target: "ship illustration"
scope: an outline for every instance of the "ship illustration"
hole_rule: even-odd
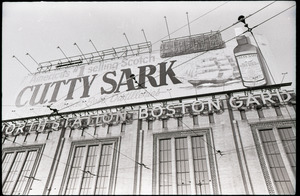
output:
[[[195,87],[207,84],[207,85],[211,85],[218,84],[223,85],[230,82],[238,82],[240,77],[240,75],[237,66],[235,62],[231,56],[224,56],[222,57],[213,57],[205,59],[202,59],[191,67],[187,69],[183,75],[184,80],[185,79],[191,84]]]

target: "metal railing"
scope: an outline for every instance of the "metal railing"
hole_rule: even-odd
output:
[[[45,72],[58,69],[65,68],[82,65],[86,64],[90,64],[96,62],[100,62],[104,61],[111,60],[123,57],[136,56],[140,54],[149,53],[153,52],[152,51],[152,46],[151,42],[145,42],[131,45],[108,49],[80,55],[54,60],[39,63],[39,67],[37,69],[38,72]]]

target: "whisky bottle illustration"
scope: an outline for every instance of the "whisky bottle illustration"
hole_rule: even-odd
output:
[[[261,86],[270,84],[269,75],[268,77],[267,71],[264,64],[262,60],[261,54],[257,47],[251,44],[249,38],[244,35],[241,35],[236,37],[237,42],[238,44],[234,49],[234,53],[242,80],[243,85],[246,87],[250,87]],[[240,33],[240,29],[236,29],[236,34]]]

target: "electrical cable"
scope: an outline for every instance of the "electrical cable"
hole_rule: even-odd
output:
[[[198,57],[199,56],[201,55],[197,55],[197,56],[190,59],[180,64],[175,67],[174,68],[178,67],[183,64]],[[292,6],[289,8],[272,17],[271,18],[273,18],[278,15],[291,8],[292,7],[293,7],[296,5]],[[270,20],[270,18],[268,20],[267,18],[267,20],[263,22],[258,25],[257,25],[254,27],[252,29],[257,27],[262,24],[265,23],[265,22]],[[225,43],[229,41],[230,41],[235,38],[234,36],[234,38],[227,40]],[[145,89],[147,92],[155,98],[154,96]],[[205,53],[200,54],[202,55]],[[245,33],[244,31],[243,35]],[[215,149],[214,149],[215,151],[217,150]],[[251,16],[254,14],[250,15]],[[191,130],[190,127],[189,129]],[[212,145],[211,147],[213,148]],[[88,107],[90,107],[89,105]]]
[[[253,13],[246,17],[245,18],[245,19],[250,17],[254,15],[260,11],[267,8],[269,6],[276,2],[276,1],[273,2],[267,5]],[[192,60],[210,51],[206,51],[206,52],[201,53],[198,55],[178,65],[173,68],[175,68]],[[220,33],[235,25],[239,23],[241,21],[238,21],[236,22],[230,26],[225,28],[224,29],[220,31]],[[234,39],[236,37],[233,37],[233,38],[226,41],[223,43],[226,43]],[[139,85],[142,85],[146,83],[146,81],[143,83]],[[95,104],[97,104],[97,102],[93,104],[89,106],[89,107]],[[65,109],[68,107],[60,109],[61,110]],[[172,57],[170,58],[166,60],[168,60],[172,58],[174,57]],[[124,93],[125,91],[121,92],[119,93]],[[94,95],[100,94],[98,93]],[[244,33],[247,32],[246,30]],[[219,47],[218,45],[216,48]],[[74,103],[75,104],[78,102]],[[85,109],[84,107],[83,109]]]
[[[264,23],[265,21],[264,22],[260,23],[260,25]],[[254,26],[256,27],[260,26],[258,25]],[[271,20],[269,19],[267,20],[266,21],[267,21]],[[276,16],[279,15],[278,13]],[[272,18],[274,18],[273,16]],[[185,61],[184,63],[186,63]],[[214,150],[216,150],[215,148]],[[293,7],[293,6],[292,5],[292,7]],[[286,10],[287,10],[287,9],[286,8]],[[282,12],[281,11],[281,13],[282,13]],[[244,33],[245,33],[245,32],[244,31]],[[148,91],[148,93],[149,93],[149,92]],[[150,92],[150,94],[151,94],[151,93]],[[213,148],[213,147],[212,146],[212,148]]]
[[[253,27],[252,28],[252,29],[256,28],[261,25],[270,20],[274,18],[288,10],[291,9],[291,8],[296,6],[296,4],[292,6],[291,6],[276,14],[264,21],[260,23]]]
[[[209,11],[197,18],[191,21],[190,24],[195,21],[210,13],[220,7],[221,7],[227,3],[229,2],[225,2],[225,3],[219,6],[218,6],[215,8]],[[188,25],[185,25],[181,27],[170,34],[170,35],[187,26]],[[163,39],[168,36],[169,35],[165,36],[166,37],[160,39],[152,44],[153,45],[157,43]],[[75,104],[79,103],[81,101],[74,103]],[[172,58],[172,57],[170,58],[166,60],[168,60]],[[98,92],[96,95],[99,94]],[[64,95],[63,99],[65,97]],[[100,75],[96,76],[97,77]],[[80,86],[79,88],[81,88]],[[122,93],[121,91],[120,93]],[[63,109],[65,109],[64,107]],[[60,110],[62,110],[61,108]]]
[[[122,153],[116,149],[115,148],[111,148],[113,149],[117,151],[118,151],[119,154],[121,154],[127,158],[140,165],[144,165],[141,163],[137,162],[132,158],[131,158],[123,153]],[[27,148],[28,146],[20,144],[19,142],[13,141],[7,138],[5,140],[11,141],[11,142],[16,144],[20,146],[21,147]],[[41,153],[41,156],[44,156],[54,161],[58,161],[56,159],[52,157],[45,154],[46,153]],[[60,163],[68,167],[72,167],[73,166],[67,163],[63,162],[61,160],[57,162]],[[128,168],[135,168],[135,166],[131,167],[125,167]],[[74,168],[79,170],[81,171],[83,171],[79,168]],[[94,138],[98,141],[100,140],[98,138]],[[89,134],[89,133],[85,131],[85,132]],[[120,168],[118,169],[122,169],[124,168]],[[152,169],[148,168],[146,169],[150,169],[150,170]],[[146,167],[145,165],[144,167]],[[85,172],[84,170],[83,172]]]
[[[180,119],[183,124],[188,128],[188,131],[192,131],[193,132],[197,135],[200,136],[195,132],[187,125],[181,120],[183,119]],[[210,147],[214,150],[216,150],[214,151],[218,153],[220,152],[220,156],[222,151],[221,152],[218,150],[217,150],[211,145],[208,143],[203,139],[203,141],[204,141],[209,145],[210,145]],[[192,57],[190,60],[189,58],[189,60],[182,63],[176,66],[179,66],[193,59]],[[235,38],[235,37],[234,37],[230,39],[225,42],[225,43],[229,41],[230,41]],[[243,34],[247,32],[248,32],[248,30],[244,32],[240,35],[242,35]],[[159,100],[155,98],[157,97],[151,96],[153,97],[157,100]],[[152,93],[150,93],[147,91],[150,95]],[[236,37],[241,36],[239,35],[238,35]],[[199,57],[197,56],[193,58]],[[136,79],[135,82],[137,83]],[[203,54],[202,52],[201,56]],[[141,84],[138,85],[141,86]],[[257,24],[256,27],[258,26]],[[263,24],[262,22],[261,24]],[[174,68],[176,68],[175,66]]]
[[[209,11],[195,19],[190,22],[190,24],[206,15],[219,8],[220,7],[221,7],[227,3],[229,2],[225,2],[225,3],[219,6],[218,6],[215,8]],[[170,34],[170,35],[187,26],[188,25],[185,25],[181,27]],[[166,37],[165,35],[165,37],[160,39],[151,45],[153,45],[157,43]],[[82,87],[77,87],[79,88],[75,89],[75,91],[80,88]],[[65,98],[65,96],[60,99],[58,101],[64,98]],[[99,76],[98,74],[97,78]]]
[[[142,166],[146,168],[147,169],[149,169],[152,170],[145,165],[145,164],[137,162],[137,161],[123,153],[122,153],[118,150],[116,148],[112,148],[113,147],[107,146],[109,147],[112,149],[113,149],[119,153],[120,154],[124,156],[134,162],[137,163],[137,164]],[[83,131],[92,137],[96,140],[101,142],[99,138],[97,138],[91,134],[86,131],[83,130]]]
[[[231,1],[228,1],[216,7],[200,16],[188,23],[190,24],[201,18],[210,13],[223,6],[227,3]],[[171,35],[185,27],[189,25],[187,24],[183,26],[170,33],[169,35],[165,36],[152,44],[153,45],[159,42],[164,39],[170,35]]]
[[[207,12],[199,17],[195,19],[190,22],[191,23],[199,19],[215,10],[220,7],[221,7],[227,3],[229,2],[225,2],[225,3],[219,6],[218,6],[215,8]],[[188,25],[185,25],[180,28],[171,33],[172,34],[185,27],[186,26]],[[160,39],[153,44],[153,46],[156,42],[157,43],[163,39],[164,38]],[[83,87],[81,87],[81,86],[76,89],[75,90],[75,91]],[[64,95],[62,98],[58,100],[58,101],[66,97]],[[79,103],[81,101],[79,101],[73,104],[72,105]],[[99,75],[95,77],[101,76]],[[63,109],[65,109],[64,107]],[[62,110],[61,108],[60,110]]]
[[[174,66],[174,69],[194,59],[200,56],[205,54],[206,53],[210,51],[205,51],[207,52],[200,53],[200,54],[193,57],[187,60],[182,63],[177,65],[178,66]],[[226,43],[236,38],[236,36],[224,42],[225,43]],[[139,85],[141,86],[147,82],[145,81],[144,83],[140,84]],[[97,104],[97,102],[91,105],[89,105],[89,107],[93,105]],[[149,93],[144,87],[143,89]],[[122,91],[124,92],[120,92],[120,94],[125,92],[127,91]],[[152,77],[155,78],[159,76],[157,76]],[[100,94],[98,93],[94,95]],[[246,30],[244,33],[247,32]],[[86,108],[81,108],[83,109],[87,108],[85,107]],[[243,34],[242,32],[241,36]],[[152,97],[154,97],[153,94]],[[220,46],[215,46],[218,47]],[[157,100],[156,97],[155,99]],[[63,109],[65,109],[64,107]],[[60,110],[62,110],[61,108]]]
[[[145,167],[145,168],[149,169],[151,168],[149,168],[143,164],[141,163],[139,163],[135,161],[131,158],[126,155],[126,157],[129,158],[138,164]],[[248,147],[238,148],[239,149],[249,150],[252,149],[252,146],[246,146]],[[229,153],[231,152],[227,150],[225,151],[220,152],[221,157],[222,156],[221,152],[225,152],[226,153],[222,155],[225,155]],[[287,146],[290,145],[294,143],[289,143],[285,145],[283,146],[285,147]],[[85,173],[87,173],[90,171],[82,171],[80,168],[79,170]],[[68,164],[64,163],[60,161],[59,162],[64,164],[68,166],[71,166]],[[231,150],[233,154],[235,152],[236,154],[236,148],[235,150]],[[96,138],[87,132],[85,133],[87,133],[93,137],[97,140],[97,138]],[[117,150],[119,153],[125,156],[125,154],[122,153]],[[97,176],[99,175],[93,174],[90,172],[91,175]],[[13,142],[18,144],[22,146],[23,146],[23,145],[13,141]],[[45,156],[50,158],[54,160],[54,158],[50,157],[45,155]],[[280,142],[276,142],[279,143],[283,143],[283,141],[278,141]],[[253,145],[253,148],[257,147],[255,146],[257,145]],[[10,141],[12,140],[6,139]],[[261,145],[263,144],[258,144]],[[114,149],[116,150],[115,147]],[[208,155],[207,156],[208,158]]]
[[[221,7],[227,3],[229,2],[225,2],[225,3],[207,12],[199,17],[195,19],[190,22],[191,23],[199,19],[215,10],[220,7]],[[253,13],[246,17],[245,18],[245,19],[250,17],[262,10],[274,3],[277,1],[275,1],[267,5]],[[222,32],[235,25],[240,21],[237,21],[237,22],[230,26],[220,31],[221,32]],[[64,108],[60,109],[61,110],[65,109],[80,102],[81,101],[79,101],[72,104],[71,105]],[[188,25],[185,25],[171,33],[172,34],[179,30],[183,28]],[[163,38],[159,40],[154,43],[153,45],[163,39]],[[76,90],[82,88],[81,86],[74,90]],[[64,98],[66,96],[63,96],[60,100]],[[98,74],[97,78],[99,76]],[[169,58],[170,59],[173,57]]]
[[[242,149],[247,150],[253,149],[255,149],[257,145],[253,145],[245,147],[241,148],[238,148],[238,150]],[[79,168],[75,168],[84,173],[90,173],[90,175],[97,176],[99,175],[95,174],[94,174],[89,171],[84,171]],[[223,151],[226,153],[223,155],[234,153],[236,153],[236,149],[234,149],[230,151]],[[17,144],[21,146],[26,148],[27,147],[17,142],[13,141],[9,139],[5,139],[7,140]],[[61,161],[58,162],[62,164],[63,164],[69,167],[71,167],[71,165],[63,162]],[[283,142],[281,139],[280,141],[276,140],[273,142],[276,142],[278,144],[283,144]],[[49,156],[45,154],[43,154],[41,155],[49,158],[53,160],[54,160],[54,158]],[[294,144],[291,142],[283,146],[284,148],[289,145]],[[277,149],[276,151],[271,151],[270,153],[279,153],[281,152],[277,152]],[[115,176],[113,177],[123,179],[123,177],[119,177]],[[258,145],[262,146],[264,144],[260,143]],[[210,156],[208,155],[204,156],[208,158]],[[135,179],[133,178],[125,178],[128,179]],[[187,184],[188,184],[188,182],[184,182]],[[157,165],[159,164],[158,162]],[[133,168],[135,167],[130,167]],[[143,179],[145,180],[144,177]],[[38,180],[41,181],[43,180]],[[151,180],[150,178],[149,180]]]
[[[248,150],[256,147],[256,145],[250,145],[252,146],[241,147],[243,148],[238,148],[238,150],[245,149],[243,150]],[[131,158],[124,154],[120,152],[114,148],[117,151],[121,154],[128,158],[129,158],[133,161],[141,165],[144,165],[142,164],[137,162]],[[237,150],[235,149],[231,150],[229,150],[223,151],[221,152],[225,152],[225,154],[232,152],[234,152]],[[97,138],[96,138],[87,132],[86,131],[84,131],[88,134],[97,140],[99,139]],[[18,142],[13,141],[11,142],[16,143],[22,146],[24,145],[18,143]],[[190,131],[193,131],[197,136],[197,133],[196,133],[191,129],[189,127]],[[46,155],[45,156],[50,158],[54,160],[55,159]],[[3,140],[6,140],[11,141],[11,140],[6,138]],[[282,141],[277,141],[277,143],[284,142]],[[182,124],[184,124],[188,127],[185,123]],[[261,145],[262,145],[262,143],[258,144]],[[292,144],[290,143],[291,144],[286,144],[288,145]]]
[[[251,28],[248,27],[248,25],[244,25],[248,28],[248,30],[251,34],[253,37],[260,52],[262,55],[262,52],[258,43],[252,31],[255,27],[256,28],[262,24],[263,24],[268,21],[277,16],[290,9],[296,5],[292,5],[294,6],[291,6],[284,10],[271,17],[264,21],[258,24]],[[263,55],[262,56],[264,61],[271,76],[274,83],[276,83],[272,74],[268,65],[268,64]],[[246,19],[245,17],[244,20]]]
[[[257,142],[257,144],[247,146],[233,149],[229,150],[226,150],[222,151],[226,154],[225,155],[227,154],[236,153],[236,150],[252,150],[258,148],[255,146],[259,146],[257,145],[261,146],[264,144],[260,142]],[[275,144],[282,144],[283,147],[286,147],[290,145],[293,145],[293,143],[291,142],[285,145],[283,145],[284,141],[280,140],[279,141],[277,140],[273,141],[277,143]],[[275,152],[279,153],[276,151],[271,151],[271,153]],[[296,139],[294,138],[288,138],[291,139]],[[295,135],[294,137],[296,137]]]
[[[114,149],[124,156],[130,159],[138,164],[143,166],[147,169],[151,169],[149,168],[145,165],[142,163],[140,163],[134,160],[126,155],[122,153],[116,149],[114,147]],[[216,154],[220,154],[222,156],[221,152],[222,153],[223,152],[227,152],[227,153],[231,151],[222,151],[216,150],[213,146],[208,143],[204,140],[204,139],[200,138],[205,142],[214,150],[215,150]],[[188,131],[192,131],[194,133],[199,136],[202,136],[200,135],[199,135],[195,132],[187,125],[181,120],[183,119],[180,119],[183,125],[184,124],[188,129]],[[252,146],[246,146],[248,147],[238,148],[241,149],[252,148],[250,147]],[[87,132],[85,133],[87,133],[91,136],[97,140],[99,140]],[[253,145],[254,147],[257,145]],[[236,150],[235,148],[234,151]],[[290,117],[291,119],[291,116]]]
[[[253,29],[257,27],[266,22],[282,13],[295,6],[294,4],[293,6],[292,6],[277,14],[264,21],[261,23],[260,23],[252,28]],[[180,66],[200,56],[206,53],[207,52],[204,52],[200,54],[180,64],[174,67],[175,68]],[[223,43],[226,43],[241,35],[246,33],[247,32],[249,31],[247,30],[245,31],[239,35],[236,36],[230,39],[229,39]],[[223,31],[222,29],[221,33]],[[250,16],[252,16],[251,14]]]
[[[248,32],[250,32],[255,41],[256,44],[261,54],[263,53],[262,52],[258,43],[252,31],[253,29],[258,27],[259,26],[272,19],[290,9],[291,9],[291,8],[296,6],[297,5],[292,5],[294,6],[291,6],[280,12],[275,15],[274,15],[266,20],[258,24],[251,28],[248,27],[248,25],[244,25],[247,26],[248,30]],[[262,56],[262,57],[271,76],[274,83],[276,83],[271,71],[270,70],[270,69],[266,60],[262,54]],[[290,114],[290,113],[287,108],[286,105],[287,104],[283,104],[286,109],[291,120],[293,120],[293,119]]]

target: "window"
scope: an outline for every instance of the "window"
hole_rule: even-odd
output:
[[[172,193],[172,166],[171,161],[172,163],[171,156],[171,141],[170,139],[166,139],[164,140],[160,140],[159,146],[160,144],[159,155],[159,165],[160,169],[159,173],[160,177],[159,176],[160,191],[158,191],[162,194],[165,194]]]
[[[192,137],[192,141],[193,155],[194,159],[193,160],[195,169],[195,175],[196,193],[199,194],[208,194],[210,193],[209,180],[209,175],[208,171],[207,160],[205,150],[205,141],[200,137]]]
[[[270,124],[265,128],[258,128],[254,133],[254,137],[260,136],[258,140],[254,138],[256,143],[261,163],[266,181],[272,183],[267,183],[268,189],[270,193],[281,194],[295,194],[295,186],[296,164],[296,144],[295,131],[293,127],[281,122],[274,125]],[[268,167],[265,169],[263,168]]]
[[[209,130],[204,130],[206,131],[171,133],[156,134],[154,137],[154,152],[156,152],[153,170],[153,179],[155,179],[153,186],[153,194],[213,194],[217,193],[216,186],[216,180],[213,151],[211,146]]]
[[[182,117],[178,117],[177,119],[177,123],[178,127],[182,127],[183,125],[183,118]]]
[[[198,119],[198,115],[193,115],[193,125],[199,125]]]
[[[148,130],[152,130],[153,128],[153,121],[151,120],[146,121],[148,122]]]
[[[295,134],[290,126],[286,128],[279,128],[278,131],[282,141],[282,144],[285,150],[285,152],[288,158],[292,169],[294,174],[296,174],[296,138]]]
[[[2,190],[3,194],[8,195],[24,195],[28,194],[32,181],[34,177],[37,166],[38,158],[40,154],[41,146],[36,147],[25,147],[13,149],[3,149],[2,166]]]
[[[121,126],[121,133],[124,132],[125,132],[126,127],[126,123],[122,123]]]
[[[264,109],[261,108],[257,109],[257,111],[259,118],[264,118],[264,115],[263,110]]]
[[[111,134],[111,129],[112,125],[108,124],[107,125],[107,134]]]
[[[246,113],[244,109],[239,109],[241,118],[241,120],[247,120]]]
[[[209,118],[209,123],[215,123],[214,118],[214,114],[212,113],[210,113],[208,114]]]
[[[99,195],[110,194],[112,193],[114,179],[116,154],[117,141],[115,138],[114,140],[104,141],[92,141],[83,143],[83,142],[74,143],[72,146],[71,154],[69,158],[69,167],[67,171],[66,178],[66,183],[64,189],[64,194],[69,195],[78,195],[95,194]]]
[[[167,128],[167,124],[168,120],[166,119],[162,119],[162,128]]]
[[[191,184],[189,167],[188,156],[187,138],[175,138],[175,151],[176,169],[177,193],[180,194],[190,194],[190,184]]]
[[[282,114],[281,110],[279,106],[275,106],[274,109],[275,107],[275,111],[277,115],[278,116],[282,116]]]

